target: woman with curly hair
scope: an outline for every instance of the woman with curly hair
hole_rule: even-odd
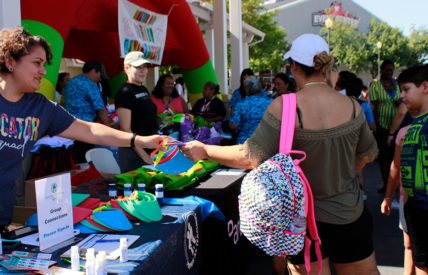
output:
[[[52,56],[50,47],[44,38],[32,35],[21,27],[13,29],[4,29],[0,31],[0,134],[0,193],[3,197],[0,201],[0,233],[10,221],[12,217],[16,193],[16,186],[15,182],[20,173],[22,160],[30,151],[36,141],[46,135],[54,136],[55,135],[88,143],[121,147],[132,146],[155,148],[159,148],[159,143],[164,139],[160,136],[143,137],[113,129],[98,123],[91,123],[77,119],[64,110],[61,106],[46,99],[44,95],[34,92],[40,89],[41,80],[46,73],[45,65],[50,63]]]

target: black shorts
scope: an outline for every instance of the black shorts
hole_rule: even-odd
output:
[[[372,236],[373,227],[372,216],[368,209],[365,206],[362,215],[355,221],[349,224],[341,225],[317,222],[318,233],[322,243],[321,248],[322,258],[324,259],[328,257],[331,262],[338,263],[350,263],[365,259],[371,255],[374,252]],[[292,256],[287,256],[287,260],[291,263],[297,265],[304,264],[304,248],[298,255]],[[311,262],[317,261],[315,250],[314,242],[312,242],[311,249]],[[307,231],[308,237],[310,233]]]
[[[413,259],[415,266],[420,267],[428,267],[428,210],[421,209],[412,207],[407,203],[404,207],[404,213],[408,231],[410,238],[412,254],[413,254]]]

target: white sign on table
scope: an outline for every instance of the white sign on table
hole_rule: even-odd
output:
[[[73,218],[71,192],[71,186],[70,173],[58,175],[35,181],[36,196],[37,202],[38,229],[39,233],[40,250],[42,251],[74,236],[73,231]]]

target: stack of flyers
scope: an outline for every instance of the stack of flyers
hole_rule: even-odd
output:
[[[55,262],[50,260],[51,258],[51,254],[30,252],[14,251],[10,259],[0,262],[3,267],[9,270],[39,270],[48,269],[50,265],[54,264]]]

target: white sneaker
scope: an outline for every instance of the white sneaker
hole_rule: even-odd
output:
[[[391,204],[391,209],[399,209],[400,206],[398,201],[394,200],[393,200]]]

